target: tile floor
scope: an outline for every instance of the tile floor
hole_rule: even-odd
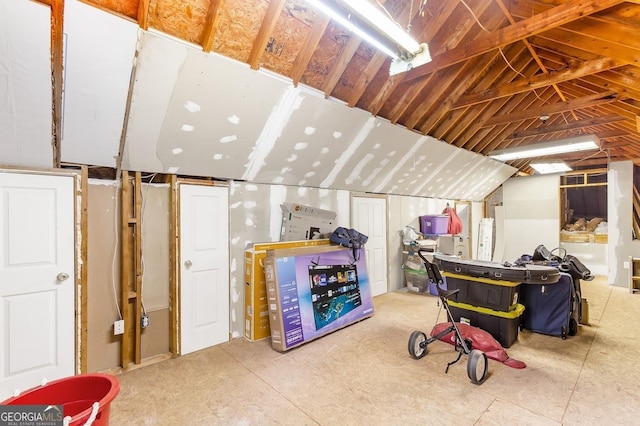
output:
[[[429,333],[434,324],[445,321],[444,313],[438,315],[437,297],[397,291],[374,298],[375,314],[370,318],[285,353],[273,351],[269,339],[252,343],[242,338],[209,349],[120,374],[121,392],[111,405],[110,425],[416,425],[439,424],[472,425],[587,425],[640,424],[640,369],[636,363],[640,346],[640,295],[630,295],[627,289],[607,285],[603,277],[593,281],[582,283],[582,290],[589,303],[589,326],[581,325],[578,334],[565,340],[524,330],[519,333],[518,341],[506,350],[511,357],[526,362],[526,369],[513,369],[493,360],[489,361],[489,377],[483,385],[473,385],[467,377],[465,357],[445,374],[446,364],[457,356],[452,346],[441,342],[431,344],[427,355],[419,360],[411,359],[407,349],[409,335],[415,328]]]

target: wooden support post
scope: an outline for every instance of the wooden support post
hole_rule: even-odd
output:
[[[136,171],[132,179],[129,172],[122,171],[121,234],[122,247],[121,258],[121,292],[122,316],[125,321],[125,329],[122,339],[122,369],[127,370],[132,362],[136,364],[141,364],[141,327],[140,320],[142,316],[142,233],[141,225],[142,191],[141,173]]]
[[[80,289],[80,340],[79,344],[80,350],[80,359],[79,372],[82,374],[87,372],[88,318],[88,222],[88,167],[84,164],[81,168],[81,184],[80,188],[81,204],[81,212],[80,223],[81,229],[80,236],[81,234],[80,252],[81,260],[79,277],[80,281],[79,285]]]
[[[178,275],[180,270],[179,263],[178,213],[179,197],[177,178],[176,175],[171,175],[170,180],[170,242],[169,246],[170,264],[170,306],[171,318],[170,341],[170,351],[173,356],[180,354],[178,322],[179,324],[179,294]]]
[[[142,265],[142,219],[141,215],[142,197],[141,172],[137,171],[135,175],[134,200],[134,209],[135,209],[133,226],[135,255],[135,284],[134,286],[135,300],[133,301],[135,305],[134,314],[135,343],[134,358],[136,364],[140,364],[141,360],[141,336],[142,298],[142,280],[143,276]]]
[[[128,171],[122,171],[121,177],[122,181],[121,198],[121,292],[121,310],[122,318],[125,322],[124,332],[121,339],[121,360],[123,370],[127,370],[131,361],[131,342],[132,336],[130,322],[131,321],[130,308],[131,266],[131,253],[130,232],[129,228],[131,207],[131,188]]]

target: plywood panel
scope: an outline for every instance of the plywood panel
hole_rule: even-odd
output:
[[[201,42],[206,17],[209,6],[209,0],[150,0],[148,18],[149,26],[153,28],[182,39],[197,44]]]
[[[133,20],[137,20],[139,0],[83,0],[98,7],[118,13],[133,19]],[[71,2],[67,1],[66,4],[67,5]]]
[[[288,0],[285,5],[276,26],[266,47],[260,66],[283,75],[290,75],[293,64],[311,30],[311,23],[308,21],[312,19],[314,15],[306,2],[302,0]]]
[[[301,82],[311,87],[319,89],[330,70],[352,35],[341,26],[337,25],[334,21],[330,21],[325,33],[313,55],[306,69],[301,78]]]
[[[226,0],[224,6],[221,10],[213,44],[213,50],[226,56],[243,62],[247,62],[255,39],[257,35],[261,25],[269,3],[264,0],[258,0],[249,2],[240,0]]]

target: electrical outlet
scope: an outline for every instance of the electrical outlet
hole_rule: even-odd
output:
[[[150,324],[149,318],[148,315],[144,314],[141,318],[141,328],[147,328]]]
[[[120,335],[124,333],[124,320],[118,320],[114,322],[114,335]]]
[[[630,265],[628,261],[624,261],[626,262],[623,262],[623,268],[625,269],[629,269]]]

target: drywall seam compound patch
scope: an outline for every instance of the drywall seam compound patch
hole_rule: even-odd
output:
[[[347,163],[355,153],[357,149],[364,141],[374,128],[376,121],[376,117],[370,117],[363,126],[350,145],[347,147],[336,161],[332,170],[320,185],[322,187],[329,187],[334,183],[337,176],[345,167]]]
[[[417,140],[413,147],[399,160],[391,171],[387,175],[377,187],[373,189],[373,192],[381,192],[382,190],[389,182],[394,176],[404,165],[409,159],[414,157],[416,152],[421,148],[428,139],[425,135]]]
[[[261,169],[264,165],[267,157],[273,149],[276,141],[281,135],[284,128],[288,123],[293,112],[299,108],[304,98],[301,94],[301,90],[296,87],[289,87],[281,97],[277,105],[273,110],[260,134],[253,150],[249,157],[249,161],[245,165],[246,169],[242,177],[243,180],[253,181]]]
[[[358,163],[353,169],[345,181],[349,185],[353,184],[357,178],[359,178],[362,171],[367,164],[374,158],[373,154],[367,153]]]

